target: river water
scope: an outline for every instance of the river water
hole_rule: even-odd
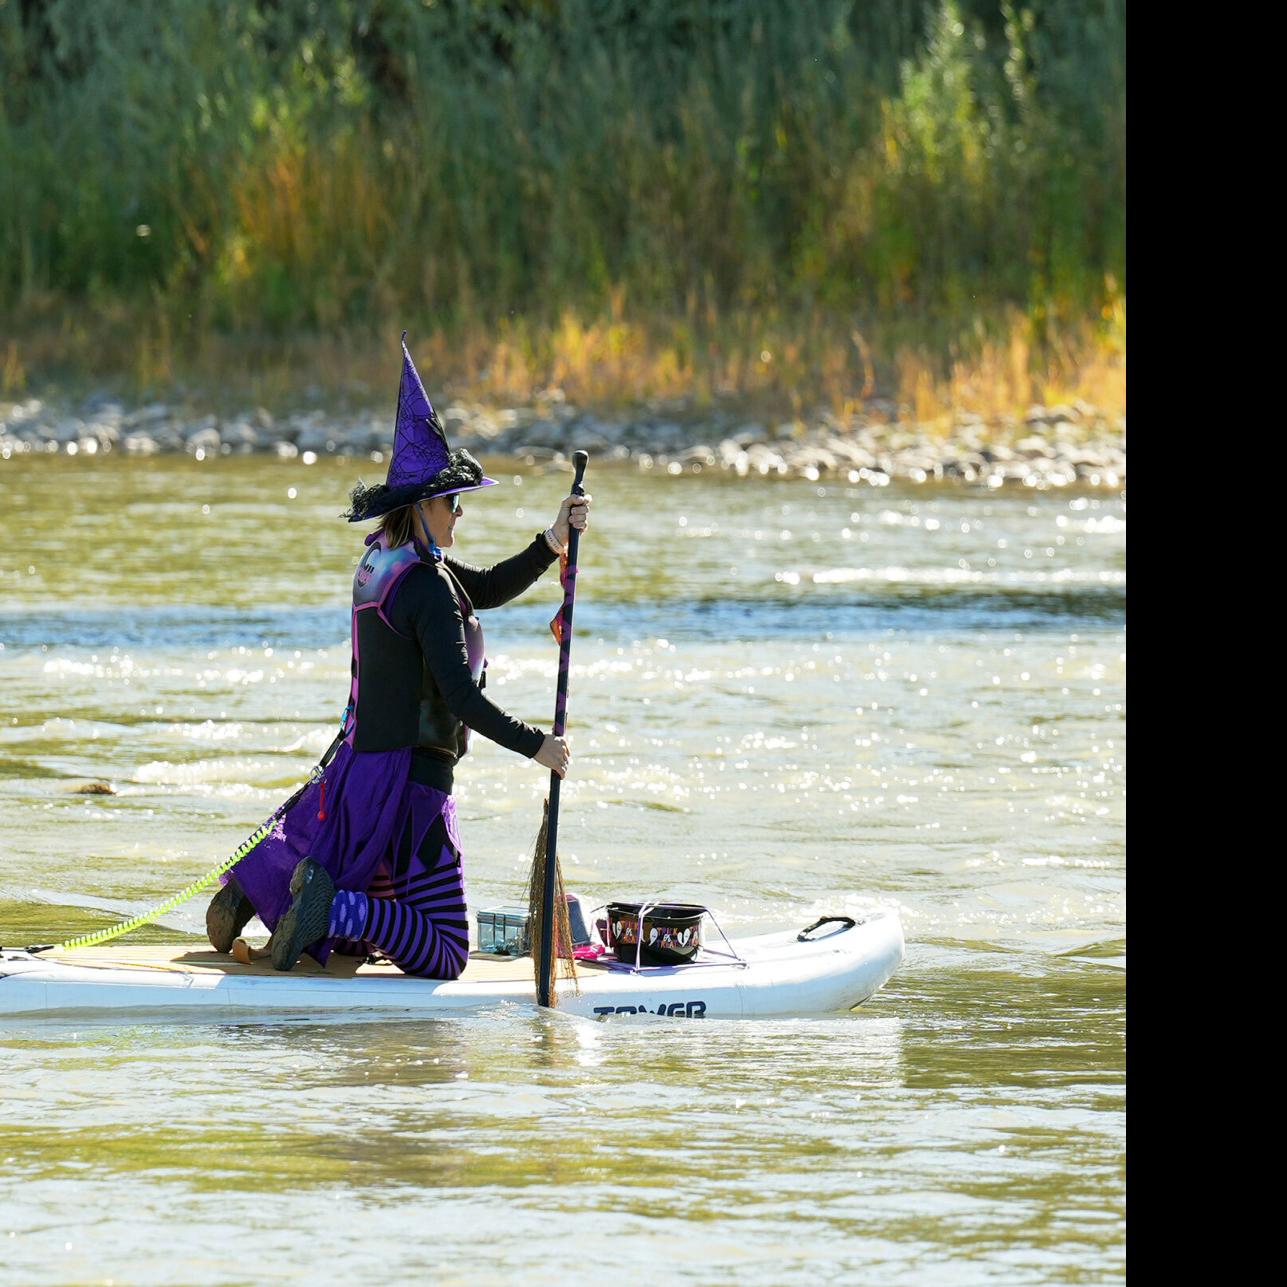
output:
[[[582,544],[569,720],[575,763],[563,791],[561,847],[567,885],[593,901],[658,892],[711,905],[730,934],[804,925],[821,914],[896,906],[909,939],[906,964],[871,1002],[849,1015],[753,1023],[578,1019],[523,1011],[419,1022],[131,1023],[32,1021],[0,1025],[0,1283],[224,1283],[354,1275],[403,1281],[575,1283],[637,1277],[736,1282],[1029,1283],[1118,1281],[1124,1276],[1124,501],[1117,494],[882,487],[647,474],[592,465],[593,525]],[[347,597],[361,533],[338,519],[353,480],[384,475],[376,462],[15,457],[0,472],[0,942],[54,941],[147,909],[219,861],[296,785],[331,739],[348,691]],[[456,777],[471,905],[521,901],[548,775],[478,738]],[[546,626],[560,595],[551,573],[518,602],[486,615],[492,698],[529,722],[550,725],[557,651]],[[480,564],[513,552],[550,521],[569,476],[488,461],[503,486],[465,500],[456,553]],[[200,938],[204,897],[136,937],[140,943]]]

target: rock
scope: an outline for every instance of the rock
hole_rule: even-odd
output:
[[[1083,466],[1091,470],[1098,470],[1106,467],[1107,463],[1102,454],[1091,448],[1082,447],[1070,456],[1068,463],[1077,468]]]
[[[184,445],[187,451],[194,454],[200,452],[208,456],[219,452],[221,445],[221,438],[218,430],[212,426],[200,429],[184,437]]]
[[[35,418],[43,410],[43,405],[39,399],[31,398],[22,402],[13,404],[5,414],[0,417],[0,433],[7,429],[11,434],[14,428]]]
[[[42,442],[61,445],[78,440],[82,436],[83,424],[80,420],[61,420],[52,422],[42,422],[33,426],[35,439]]]
[[[797,470],[813,470],[818,473],[835,471],[838,467],[839,461],[836,455],[824,447],[810,444],[791,453],[790,463]]]
[[[128,454],[149,455],[157,453],[160,449],[159,445],[151,435],[140,430],[136,430],[126,434],[123,441],[124,448]]]
[[[468,431],[470,435],[476,439],[490,442],[496,438],[501,431],[495,419],[489,414],[482,412],[477,412],[470,418]]]
[[[1016,451],[1030,457],[1036,457],[1053,458],[1056,453],[1053,447],[1043,437],[1036,435],[1031,435],[1022,439],[1015,444]]]
[[[756,443],[747,449],[748,462],[750,469],[765,476],[771,472],[781,474],[787,472],[787,465],[785,460],[779,452],[765,444]]]
[[[918,471],[922,477],[917,481],[924,481],[925,476],[932,475],[939,471],[940,467],[934,459],[918,453],[910,452],[902,452],[897,458],[898,472],[910,474]]]
[[[109,446],[119,442],[121,435],[119,421],[96,419],[85,426],[84,436],[96,439],[100,446]]]
[[[299,449],[293,442],[286,440],[279,440],[274,444],[273,449],[274,453],[280,458],[285,459],[290,459],[297,458],[300,454]]]
[[[496,438],[485,444],[485,451],[491,454],[503,456],[513,455],[519,439],[526,432],[521,428],[515,428],[499,434]],[[465,434],[459,440],[452,438],[452,445],[465,447],[476,454],[484,448],[480,442],[477,449],[468,445],[472,440]]]
[[[625,442],[629,435],[629,426],[625,422],[618,420],[600,422],[597,427],[600,433],[612,444],[619,444]]]
[[[162,423],[154,426],[147,431],[162,451],[180,451],[184,449],[185,444],[178,427],[169,423]]]
[[[349,422],[340,422],[305,431],[301,434],[298,445],[302,450],[310,450],[318,454],[326,453],[343,455],[366,454],[375,446],[369,428],[364,424]]]
[[[562,445],[567,435],[567,428],[560,422],[547,418],[533,420],[518,436],[520,440],[514,445],[521,453],[527,445],[544,448],[554,448]]]
[[[673,449],[681,449],[687,436],[687,432],[681,424],[671,421],[654,424],[651,430],[652,441],[659,447]]]
[[[213,429],[217,432],[218,424],[217,418],[212,415],[207,415],[186,423],[178,430],[185,442],[198,435]]]
[[[615,444],[607,435],[592,429],[578,428],[567,436],[567,441],[574,443],[576,447],[599,454]]]
[[[235,450],[242,452],[252,451],[261,444],[260,434],[252,423],[245,419],[238,419],[224,424],[221,431],[221,438],[224,444],[229,445]]]
[[[739,446],[745,448],[751,445],[765,442],[768,437],[767,431],[763,425],[756,422],[750,422],[729,436],[730,440]]]
[[[294,442],[300,452],[311,451],[319,455],[334,451],[338,443],[335,431],[319,424],[308,424],[300,430]]]
[[[155,403],[144,406],[122,416],[121,425],[123,429],[139,428],[151,425],[164,421],[168,421],[171,417],[171,410],[168,405],[161,403]]]
[[[635,421],[631,421],[620,426],[620,440],[637,449],[650,449],[654,446],[648,424]]]
[[[682,451],[677,459],[683,464],[699,463],[708,466],[717,464],[716,454],[708,445],[699,444]]]

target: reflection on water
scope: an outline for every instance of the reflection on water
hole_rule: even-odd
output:
[[[910,945],[906,966],[855,1015],[750,1024],[594,1023],[513,1008],[466,1019],[361,1024],[25,1023],[0,1030],[7,1088],[0,1100],[0,1281],[175,1282],[173,1248],[182,1247],[186,1281],[301,1277],[323,1247],[333,1272],[371,1273],[373,1250],[386,1277],[475,1283],[483,1271],[521,1281],[581,1281],[622,1263],[660,1265],[680,1280],[959,1282],[1101,1281],[1122,1276],[1124,908],[1123,505],[1111,498],[646,477],[592,467],[595,522],[583,546],[570,712],[575,764],[564,790],[563,859],[569,883],[594,902],[655,891],[710,903],[731,932],[777,927],[883,903],[900,908]],[[0,942],[50,941],[157,903],[231,850],[296,783],[329,742],[347,687],[346,589],[359,533],[337,520],[354,462],[20,460],[0,470],[0,678]],[[545,782],[529,765],[483,742],[457,776],[471,904],[511,901],[526,879]],[[520,603],[487,616],[492,696],[525,719],[549,725],[556,658],[545,626],[559,598],[552,577]],[[567,479],[493,470],[507,485],[466,508],[460,554],[483,562],[510,551],[548,523]],[[189,904],[138,941],[200,934],[202,907]],[[108,783],[114,794],[75,794],[88,780]]]

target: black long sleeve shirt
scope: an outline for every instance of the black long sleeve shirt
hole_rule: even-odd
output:
[[[463,614],[451,578],[456,578],[477,611],[504,605],[526,590],[556,559],[541,533],[526,548],[489,568],[479,568],[446,555],[441,566],[425,563],[408,573],[398,589],[388,615],[395,629],[418,640],[428,669],[452,716],[496,743],[531,759],[539,750],[545,733],[514,717],[492,702],[474,681],[469,666]]]

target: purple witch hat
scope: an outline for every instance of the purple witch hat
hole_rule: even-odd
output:
[[[359,483],[350,494],[351,507],[345,516],[352,522],[374,518],[423,499],[495,485],[495,480],[484,476],[479,462],[465,449],[451,450],[440,422],[428,398],[408,350],[405,330],[402,335],[403,360],[392,455],[385,483],[367,487]]]

